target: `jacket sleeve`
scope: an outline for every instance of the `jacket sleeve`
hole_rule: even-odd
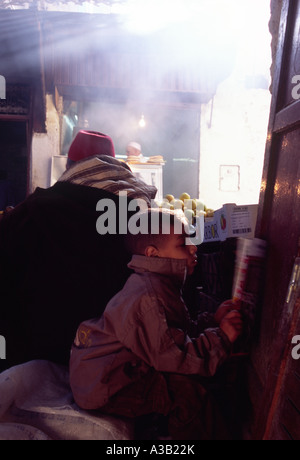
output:
[[[157,370],[163,372],[168,372],[184,374],[197,375],[205,377],[209,377],[213,376],[218,368],[228,357],[231,351],[231,345],[226,335],[218,328],[211,328],[204,331],[197,337],[192,339],[186,334],[184,330],[174,326],[168,326],[163,307],[157,308],[157,304],[150,307],[143,309],[143,313],[139,314],[129,328],[124,331],[124,335],[121,340],[125,346],[129,348],[135,354]]]

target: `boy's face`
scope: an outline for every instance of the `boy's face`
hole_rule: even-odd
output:
[[[190,241],[186,234],[177,234],[171,233],[168,238],[164,239],[164,244],[160,247],[156,248],[156,257],[162,257],[176,259],[186,259],[187,263],[187,269],[189,275],[193,273],[194,269],[197,264],[197,247],[193,244]],[[188,242],[191,244],[186,244]]]

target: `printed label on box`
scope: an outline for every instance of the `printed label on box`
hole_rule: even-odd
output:
[[[243,236],[249,238],[254,238],[258,206],[259,205],[247,205],[237,206],[234,204],[225,204],[222,208],[214,212],[214,218],[206,219],[205,222],[204,241],[208,242],[211,241],[222,241],[232,237],[239,237]]]
[[[239,207],[234,209],[232,214],[231,216],[232,230],[232,234],[235,235],[240,235],[250,233],[252,232],[252,223],[251,214],[248,208],[249,207]]]

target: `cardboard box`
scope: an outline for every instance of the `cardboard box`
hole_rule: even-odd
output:
[[[224,204],[222,208],[214,212],[214,217],[210,218],[205,218],[204,227],[204,238],[203,242],[225,241],[228,238],[237,237],[254,238],[257,217],[258,205],[244,205],[240,206],[230,203],[228,204]]]

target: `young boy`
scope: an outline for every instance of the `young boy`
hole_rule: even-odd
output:
[[[221,364],[230,356],[232,345],[240,334],[242,326],[241,317],[232,305],[222,305],[217,313],[219,326],[202,332],[197,330],[197,325],[190,321],[181,293],[186,276],[192,274],[197,262],[197,249],[186,234],[184,222],[176,213],[154,210],[150,210],[142,215],[140,222],[148,223],[149,230],[152,222],[159,222],[158,229],[134,235],[128,235],[128,240],[133,256],[129,266],[134,272],[127,281],[124,287],[108,304],[101,318],[86,321],[79,326],[72,350],[70,362],[70,382],[75,400],[80,407],[86,409],[99,409],[104,413],[136,418],[148,414],[161,414],[168,418],[168,432],[172,439],[226,439],[225,430],[216,408],[205,387],[206,380],[214,375]],[[166,216],[171,225],[167,230]]]

